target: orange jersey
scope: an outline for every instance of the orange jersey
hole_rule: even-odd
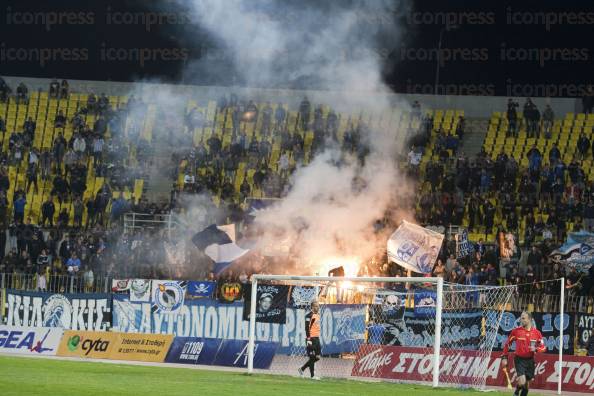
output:
[[[305,318],[305,322],[306,338],[320,337],[320,319],[319,314],[314,314],[313,312],[309,312]]]
[[[546,352],[546,347],[544,343],[542,334],[535,327],[528,330],[520,326],[512,330],[503,348],[503,355],[507,355],[507,354],[511,345],[515,340],[516,348],[515,355],[522,358],[534,358],[534,353],[531,349],[531,344],[534,345],[535,352]]]

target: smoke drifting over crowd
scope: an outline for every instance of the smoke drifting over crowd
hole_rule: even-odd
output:
[[[363,111],[377,115],[397,107],[404,110],[409,105],[398,102],[382,81],[382,64],[373,51],[379,36],[398,40],[399,33],[394,25],[373,26],[361,13],[391,14],[389,1],[324,1],[178,0],[181,6],[190,10],[193,20],[209,33],[236,76],[244,85],[251,88],[271,87],[314,88],[319,92],[308,94],[312,104],[323,103],[338,111],[351,114],[355,119]],[[286,197],[276,205],[258,214],[254,223],[258,232],[254,242],[261,248],[285,245],[297,261],[301,272],[325,274],[329,268],[347,262],[362,262],[383,252],[388,234],[394,229],[380,230],[373,225],[387,215],[394,222],[408,216],[404,196],[410,196],[412,189],[396,168],[396,158],[404,143],[404,131],[360,125],[361,143],[367,147],[369,154],[363,158],[344,153],[336,144],[330,144],[307,165],[298,168],[291,178],[291,187]],[[219,73],[219,70],[207,70],[204,61],[188,65],[187,73]],[[177,99],[160,92],[160,99],[166,103],[175,103]],[[348,265],[346,275],[355,275],[358,269]],[[244,99],[258,99],[258,92],[254,88],[253,95]],[[186,217],[185,224],[195,223]]]

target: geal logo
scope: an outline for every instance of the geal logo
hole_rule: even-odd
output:
[[[50,333],[49,329],[44,336],[37,340],[35,340],[36,331],[23,331],[13,330],[15,331],[0,330],[0,348],[21,350],[22,349],[27,349],[31,352],[42,353],[51,351],[54,349],[44,347],[44,343]]]

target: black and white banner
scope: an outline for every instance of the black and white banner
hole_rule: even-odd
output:
[[[286,314],[289,290],[289,286],[285,285],[257,285],[256,317],[256,322],[271,323],[286,323]],[[249,321],[249,317],[251,300],[251,286],[244,288],[244,301],[243,320]]]
[[[29,292],[9,290],[6,294],[6,326],[38,327],[55,327],[74,330],[99,331],[109,329],[111,324],[111,297],[106,294],[58,294]]]

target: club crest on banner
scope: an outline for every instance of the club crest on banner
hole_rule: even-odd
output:
[[[230,303],[241,299],[242,295],[242,287],[240,283],[224,283],[220,286],[219,293],[219,297],[222,302]]]
[[[112,292],[119,292],[128,291],[130,288],[130,283],[131,283],[129,279],[113,279],[112,282]]]
[[[291,291],[291,298],[292,306],[309,306],[317,297],[318,291],[318,287],[302,286],[294,286]]]
[[[157,310],[165,312],[177,312],[184,303],[185,292],[178,281],[154,281],[153,284],[153,294],[152,292],[153,302]]]
[[[71,323],[72,315],[72,306],[69,300],[64,295],[56,294],[48,298],[43,307],[44,316],[43,325],[45,327],[54,327],[69,328]]]
[[[339,345],[344,343],[356,341],[362,338],[359,330],[355,328],[354,323],[358,320],[364,320],[364,317],[359,309],[353,309],[348,308],[338,311],[333,315],[336,322],[334,339],[336,344]]]
[[[131,281],[130,288],[130,300],[140,302],[146,302],[150,301],[151,293],[151,281],[143,279],[135,279]]]

